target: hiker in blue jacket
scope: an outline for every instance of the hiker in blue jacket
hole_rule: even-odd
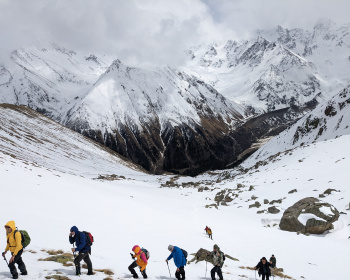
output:
[[[86,234],[84,232],[80,232],[76,226],[74,226],[70,229],[69,240],[69,241],[72,245],[75,241],[76,245],[76,248],[72,248],[73,255],[76,251],[80,253],[75,257],[74,261],[76,268],[76,275],[80,275],[80,264],[81,260],[84,260],[88,267],[88,271],[87,275],[93,275],[92,267],[92,263],[90,259],[89,254],[91,254],[91,247],[88,245],[87,240]]]
[[[184,280],[185,278],[185,272],[184,267],[186,264],[186,259],[181,249],[175,246],[169,244],[168,249],[171,253],[167,259],[166,258],[166,262],[171,259],[174,258],[174,262],[177,269],[175,273],[175,277],[179,280]],[[182,277],[182,278],[180,277],[181,275]]]

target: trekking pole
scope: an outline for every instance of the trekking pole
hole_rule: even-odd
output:
[[[255,270],[255,280],[256,280],[256,268]]]
[[[169,275],[171,279],[171,275],[169,265],[167,261],[168,271],[169,269]]]
[[[206,268],[205,277],[206,279],[207,271],[207,260],[206,262]]]
[[[8,267],[9,265],[9,264],[5,256],[3,256],[3,257],[7,264]]]

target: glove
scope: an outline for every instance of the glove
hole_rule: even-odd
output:
[[[6,252],[2,252],[2,256],[5,257]]]
[[[132,259],[134,259],[134,256],[131,252],[130,254]]]

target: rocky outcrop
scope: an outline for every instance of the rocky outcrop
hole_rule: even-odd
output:
[[[313,234],[322,234],[328,230],[333,229],[333,222],[337,221],[339,217],[339,213],[337,209],[329,203],[323,202],[316,198],[309,197],[301,200],[296,203],[292,206],[287,209],[284,213],[279,226],[282,230],[294,232],[308,233]]]
[[[201,248],[195,253],[197,254],[190,254],[195,256],[191,259],[191,260],[186,263],[189,264],[195,261],[195,263],[197,263],[201,261],[205,261],[210,263],[214,265],[212,256],[209,255],[211,252],[205,249]],[[234,261],[239,261],[238,259],[226,254],[224,254],[226,258],[230,259]]]

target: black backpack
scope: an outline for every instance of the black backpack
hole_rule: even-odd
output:
[[[182,249],[181,249],[186,260],[187,262],[187,258],[188,254],[186,250]]]

